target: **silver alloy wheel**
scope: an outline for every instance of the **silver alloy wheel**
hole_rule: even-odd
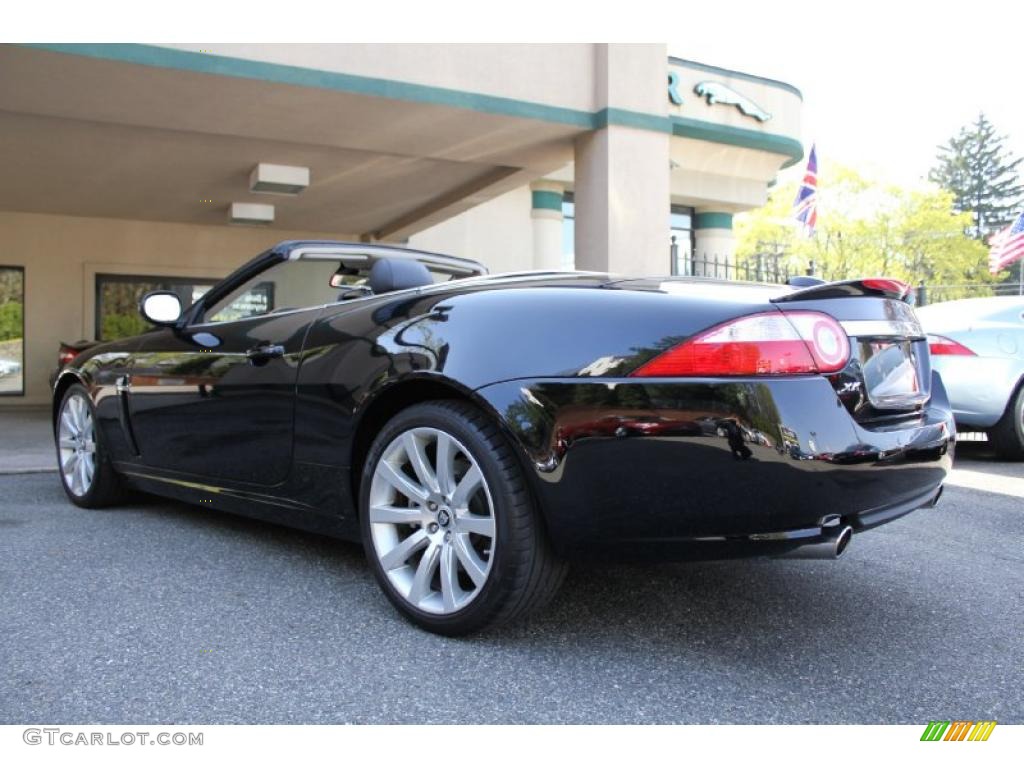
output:
[[[81,394],[73,394],[64,403],[58,422],[58,443],[61,472],[67,488],[77,497],[85,496],[91,488],[95,472],[96,447],[94,421],[88,404]]]
[[[423,427],[406,430],[391,441],[376,464],[371,485],[368,511],[373,551],[394,590],[415,608],[431,614],[451,614],[464,608],[476,597],[485,584],[493,562],[496,531],[493,502],[488,485],[476,460],[458,440],[443,430]]]

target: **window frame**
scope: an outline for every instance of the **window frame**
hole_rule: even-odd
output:
[[[21,330],[22,347],[20,365],[21,386],[19,391],[0,392],[0,397],[24,397],[26,393],[26,372],[27,350],[26,327],[27,305],[27,279],[25,266],[0,264],[0,270],[8,270],[20,272],[21,276],[21,300],[22,307]]]
[[[98,272],[94,275],[93,329],[93,339],[97,341],[110,341],[102,338],[102,307],[101,294],[103,282],[122,282],[129,283],[134,281],[141,282],[160,283],[173,286],[204,285],[216,286],[224,278],[199,277],[153,274]]]
[[[688,232],[690,261],[692,269],[693,261],[697,258],[696,249],[696,241],[694,223],[696,212],[695,207],[682,204],[671,203],[669,213],[669,245],[671,249],[671,238],[674,232]],[[690,224],[689,229],[675,229],[672,225],[672,214],[685,215],[690,218]],[[676,263],[671,263],[671,250],[670,251],[670,276],[687,276],[685,272],[678,272]],[[682,243],[676,243],[682,247]]]

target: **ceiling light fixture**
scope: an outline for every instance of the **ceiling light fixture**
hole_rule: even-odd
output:
[[[275,209],[273,205],[252,203],[233,202],[229,210],[229,219],[231,223],[246,224],[268,225],[274,221]]]
[[[309,168],[260,163],[252,169],[250,176],[250,191],[258,193],[297,195],[310,185],[310,173]]]

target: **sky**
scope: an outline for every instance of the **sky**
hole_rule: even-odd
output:
[[[895,183],[914,184],[925,179],[936,158],[937,148],[983,110],[999,133],[1010,135],[1006,145],[1018,158],[1024,155],[1024,4],[977,2],[844,2],[792,3],[777,1],[745,5],[724,33],[712,34],[720,18],[715,10],[700,14],[700,24],[678,28],[668,45],[672,55],[782,80],[797,86],[804,94],[803,137],[805,148],[816,142],[820,161],[833,159]]]

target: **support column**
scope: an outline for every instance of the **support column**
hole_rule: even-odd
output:
[[[694,261],[694,274],[699,275],[724,278],[735,277],[731,274],[735,246],[732,228],[733,213],[704,210],[699,210],[695,212],[694,227],[695,246]]]
[[[669,160],[670,136],[654,122],[649,128],[612,124],[578,138],[575,147],[575,252],[577,269],[632,275],[666,275],[670,273],[668,218],[670,199]],[[596,45],[597,107],[613,114],[648,116],[665,114],[666,51],[663,45]]]
[[[564,193],[563,186],[555,182],[539,181],[531,184],[531,212],[533,243],[533,268],[537,270],[558,270],[562,268],[563,238],[563,213],[562,208]]]

